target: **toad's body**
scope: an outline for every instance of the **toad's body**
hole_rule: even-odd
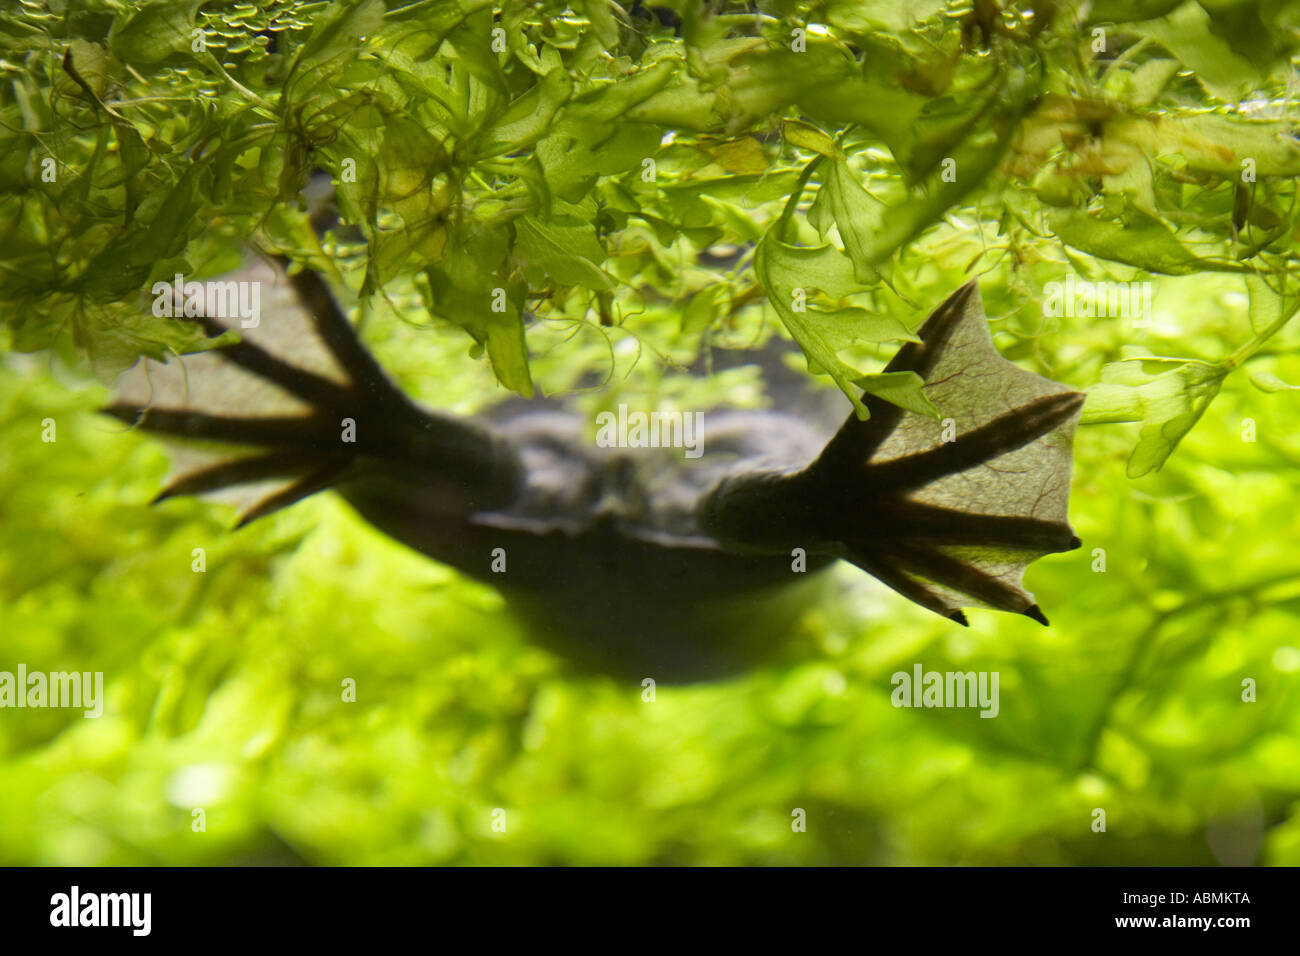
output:
[[[590,423],[569,408],[510,410],[471,421],[419,408],[391,383],[357,337],[320,276],[305,270],[263,277],[282,293],[277,313],[240,343],[187,359],[187,368],[141,362],[108,411],[150,431],[260,449],[182,472],[160,496],[280,483],[244,515],[249,521],[331,486],[364,518],[417,551],[497,588],[540,643],[585,666],[636,679],[699,680],[739,671],[785,641],[821,584],[822,571],[843,557],[916,603],[964,624],[961,606],[986,606],[1045,619],[1019,581],[1025,566],[1036,557],[1079,545],[1066,522],[1072,432],[1083,396],[1008,362],[994,350],[974,282],[948,297],[885,370],[920,375],[928,398],[952,417],[956,430],[867,394],[861,397],[871,419],[831,414],[785,393],[777,411],[704,411],[704,455],[690,458],[679,448],[600,448]],[[211,335],[224,331],[220,321],[199,317]]]
[[[465,515],[449,514],[406,478],[376,473],[341,485],[338,490],[370,523],[420,552],[497,588],[541,643],[567,657],[608,673],[665,680],[697,679],[733,672],[787,640],[810,596],[822,585],[820,573],[834,563],[833,555],[757,554],[724,549],[698,524],[698,502],[727,475],[755,467],[794,470],[813,459],[828,437],[801,419],[779,413],[731,411],[704,414],[707,454],[694,461],[675,448],[606,449],[594,446],[584,422],[575,415],[556,412],[524,414],[496,425],[518,452],[524,478],[508,507]]]

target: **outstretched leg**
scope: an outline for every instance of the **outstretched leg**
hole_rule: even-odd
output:
[[[163,435],[231,445],[230,454],[177,475],[155,500],[269,481],[281,483],[243,513],[241,525],[369,470],[408,474],[433,486],[463,485],[469,493],[453,496],[471,508],[505,500],[513,493],[518,467],[513,451],[488,429],[419,409],[387,377],[359,339],[321,276],[307,269],[283,272],[288,260],[279,259],[280,270],[258,260],[233,278],[269,286],[273,307],[255,329],[241,330],[242,341],[165,364],[144,359],[122,379],[116,400],[102,410],[132,425]],[[231,330],[218,319],[206,313],[192,318],[213,338]]]
[[[924,391],[943,416],[937,422],[864,394],[871,418],[864,422],[851,415],[812,465],[799,473],[738,476],[724,481],[701,503],[700,522],[726,544],[746,550],[777,551],[795,547],[841,555],[915,603],[964,624],[963,606],[982,606],[1020,613],[1046,624],[1046,618],[1020,582],[1026,565],[1044,554],[1072,550],[1080,545],[1067,520],[1073,430],[1085,396],[1006,361],[995,349],[974,281],[952,294],[921,326],[918,342],[903,346],[885,370],[914,371],[925,380]]]

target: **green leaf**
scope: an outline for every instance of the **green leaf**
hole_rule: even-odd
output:
[[[338,69],[356,56],[364,38],[371,36],[380,28],[384,13],[383,0],[337,0],[326,7],[325,12],[315,19],[310,33],[296,55],[289,73],[295,82],[313,82],[326,72],[325,68]]]
[[[717,164],[730,173],[738,175],[760,175],[765,172],[769,165],[762,147],[753,137],[745,136],[719,142],[704,143],[704,149]]]
[[[565,69],[558,67],[549,72],[540,82],[513,102],[508,110],[487,132],[475,153],[480,159],[517,151],[531,145],[549,132],[553,119],[572,93],[573,84]]]
[[[920,22],[943,11],[947,5],[945,0],[912,0],[906,3],[900,3],[895,0],[829,0],[827,18],[829,22],[849,30],[903,32]]]
[[[888,210],[880,201],[871,196],[859,182],[844,159],[837,159],[829,164],[829,171],[822,187],[846,251],[853,264],[856,279],[864,285],[878,282],[880,277],[875,265],[884,258],[884,252],[875,245],[882,232],[882,221]]]
[[[1257,333],[1271,326],[1280,319],[1283,313],[1283,298],[1270,285],[1263,276],[1252,273],[1245,277],[1249,298],[1249,314],[1251,329]]]
[[[1285,391],[1300,391],[1300,385],[1292,385],[1271,374],[1262,372],[1252,371],[1249,377],[1253,385],[1260,390],[1267,393],[1275,393]]]
[[[529,366],[522,310],[525,288],[503,276],[503,262],[509,247],[505,228],[464,227],[451,238],[444,261],[429,266],[425,271],[430,291],[430,310],[465,329],[479,346],[485,347],[495,375],[501,384],[527,397],[535,393]]]
[[[824,308],[817,306],[798,314],[800,323],[817,336],[832,349],[838,350],[865,343],[908,340],[913,338],[904,325],[891,316],[855,306]],[[813,295],[812,302],[816,303],[820,297]]]
[[[1142,421],[1138,441],[1129,458],[1127,473],[1130,478],[1137,478],[1160,469],[1182,439],[1199,420],[1218,392],[1227,370],[1221,366],[1200,362],[1171,359],[1126,360],[1103,368],[1102,383],[1089,390],[1081,421],[1091,424],[1107,422]]]
[[[447,34],[446,39],[454,52],[456,59],[466,72],[494,94],[505,97],[509,92],[497,53],[493,50],[492,35],[494,20],[492,12],[488,10],[479,10],[467,16]]]
[[[1130,74],[1131,90],[1128,99],[1131,104],[1138,107],[1148,106],[1156,100],[1180,68],[1176,60],[1156,58],[1146,61]]]
[[[525,258],[525,270],[532,285],[543,286],[548,277],[561,284],[581,286],[595,290],[612,289],[612,280],[595,264],[605,259],[605,250],[598,241],[593,224],[576,222],[567,223],[547,222],[532,216],[525,216],[515,222],[517,247]]]
[[[115,19],[108,35],[109,46],[113,53],[124,62],[139,66],[152,66],[179,52],[191,50],[194,41],[195,15],[202,0],[156,0],[134,6],[126,15]]]
[[[516,303],[511,303],[513,307],[502,313],[494,313],[487,325],[486,348],[494,373],[501,384],[527,398],[534,396],[534,386],[530,374],[522,313]]]
[[[857,386],[895,405],[917,414],[936,419],[940,417],[940,411],[923,392],[924,381],[917,373],[910,371],[878,373],[863,376],[854,382]]]
[[[797,147],[813,151],[830,158],[843,160],[844,155],[833,139],[816,127],[796,120],[786,119],[782,125],[783,136],[788,143]]]
[[[632,118],[627,113],[663,89],[678,75],[679,62],[673,59],[665,59],[642,68],[611,83],[603,84],[576,97],[568,111],[571,118],[598,123]]]
[[[1047,215],[1049,226],[1063,243],[1100,258],[1126,263],[1152,272],[1173,275],[1188,275],[1203,271],[1244,272],[1248,267],[1227,259],[1213,260],[1199,256],[1183,243],[1172,229],[1158,221],[1135,211],[1128,222],[1100,219],[1079,210],[1052,209]]]
[[[1247,91],[1260,83],[1262,78],[1256,66],[1232,50],[1228,43],[1214,33],[1213,22],[1204,8],[1194,0],[1190,0],[1158,19],[1129,25],[1126,29],[1157,42],[1180,60],[1212,94],[1227,102],[1235,102]]]
[[[378,182],[362,185],[373,189],[378,204],[396,211],[408,225],[415,225],[440,211],[445,204],[433,191],[434,179],[450,168],[450,158],[441,143],[414,120],[399,116],[387,117],[382,142],[373,163]]]
[[[947,159],[924,180],[879,206],[865,191],[846,166],[834,162],[827,178],[832,190],[828,201],[839,208],[834,217],[859,276],[868,276],[898,250],[917,237],[993,173],[1013,138],[1019,120],[1034,90],[1024,73],[1009,70],[994,94],[987,100],[991,114],[955,148]]]
[[[1148,19],[1161,16],[1173,10],[1182,4],[1185,0],[1095,0],[1088,13],[1088,19],[1092,22],[1106,21],[1123,22]]]
[[[1107,126],[1107,138],[1133,145],[1138,150],[1142,159],[1179,155],[1190,167],[1239,180],[1244,170],[1243,161],[1250,159],[1255,176],[1300,176],[1300,145],[1291,134],[1289,124],[1284,121],[1205,113],[1186,116],[1123,116],[1114,118]]]
[[[909,183],[917,183],[933,173],[945,158],[953,157],[961,145],[978,126],[983,118],[1005,93],[994,74],[990,72],[989,81],[993,81],[986,96],[972,96],[966,91],[928,101],[903,136],[892,143],[891,147]]]
[[[867,324],[865,310],[853,308],[832,310],[819,309],[810,300],[813,290],[820,290],[833,299],[861,290],[847,261],[833,246],[810,248],[793,246],[778,240],[770,230],[757,246],[754,267],[771,303],[789,332],[803,350],[811,371],[828,374],[852,402],[860,419],[866,420],[870,414],[861,400],[859,382],[869,378],[839,358],[837,350],[850,342],[913,338],[907,329],[889,317],[875,317],[875,322]],[[907,399],[909,393],[900,381],[892,379],[883,382],[873,379],[872,384]]]
[[[684,334],[695,334],[711,326],[722,312],[729,290],[725,284],[719,282],[708,286],[693,295],[687,306],[682,312],[680,331]]]

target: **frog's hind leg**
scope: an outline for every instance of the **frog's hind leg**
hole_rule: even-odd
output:
[[[832,487],[843,517],[839,521],[849,560],[922,605],[954,619],[959,606],[981,606],[1020,613],[1046,624],[1046,618],[1021,583],[1026,565],[1045,554],[1072,550],[1081,544],[1067,521],[1073,431],[1085,396],[1007,361],[995,350],[976,286],[972,281],[938,307],[918,332],[921,341],[902,348],[886,371],[914,371],[925,380],[924,393],[941,412],[937,421],[866,396],[872,417],[864,423],[851,416],[808,473],[810,482]]]
[[[1023,614],[1045,623],[1046,619],[1022,584],[1023,570],[1038,557],[1080,546],[1067,520],[1073,432],[1085,396],[1005,360],[995,349],[974,282],[956,291],[920,326],[918,342],[906,344],[886,367],[886,372],[915,372],[925,383],[921,391],[940,412],[935,418],[901,408],[869,393],[862,397],[871,417],[864,421],[851,414],[810,466],[795,473],[758,473],[727,478],[704,498],[699,512],[702,525],[729,547],[775,553],[795,547],[844,557],[910,600],[963,624],[962,607],[981,606]]]
[[[491,466],[498,451],[482,430],[418,409],[386,376],[357,336],[323,279],[308,269],[286,274],[285,265],[257,261],[221,281],[257,283],[265,312],[247,330],[203,312],[191,318],[211,337],[239,335],[239,341],[163,363],[144,359],[122,377],[115,400],[102,411],[171,440],[175,474],[157,498],[235,490],[234,499],[245,508],[240,525],[280,509],[364,470],[418,468],[470,482]]]

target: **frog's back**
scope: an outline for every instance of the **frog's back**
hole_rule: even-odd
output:
[[[743,554],[725,548],[699,527],[698,501],[728,475],[756,468],[793,469],[807,465],[825,439],[816,428],[793,416],[767,411],[704,412],[701,455],[690,459],[682,447],[599,447],[587,422],[572,412],[527,411],[493,423],[520,455],[523,482],[508,507],[475,513],[453,528],[437,514],[421,519],[403,481],[376,476],[340,489],[362,515],[405,543],[498,589],[543,645],[590,668],[631,677],[673,681],[707,679],[739,671],[786,642],[830,558]]]

